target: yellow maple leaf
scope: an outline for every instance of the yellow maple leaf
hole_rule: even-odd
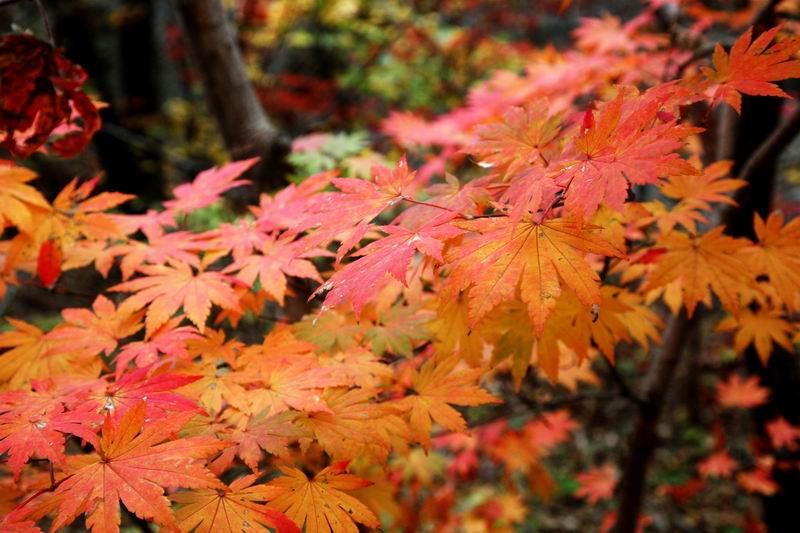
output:
[[[371,485],[370,481],[364,480],[353,475],[344,473],[348,464],[347,460],[329,465],[310,480],[300,469],[288,466],[278,467],[284,475],[271,480],[266,487],[266,497],[271,506],[285,514],[308,533],[358,533],[358,522],[370,528],[378,528],[379,521],[368,507],[347,492]]]

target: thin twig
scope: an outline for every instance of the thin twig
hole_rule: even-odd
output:
[[[46,10],[41,0],[33,0],[36,4],[38,9],[49,41],[52,47],[56,48],[55,40],[49,20]]]
[[[633,391],[627,382],[619,372],[615,364],[613,364],[606,356],[601,356],[600,358],[605,361],[606,366],[612,379],[617,386],[622,396],[631,400],[638,405],[641,406],[645,403],[645,400],[633,392]]]

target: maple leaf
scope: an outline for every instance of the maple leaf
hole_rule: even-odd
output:
[[[172,494],[169,499],[181,506],[175,513],[175,519],[181,531],[193,531],[197,533],[236,533],[251,531],[267,533],[273,527],[280,533],[301,533],[300,528],[283,514],[267,507],[263,504],[269,495],[269,488],[264,485],[254,485],[259,474],[253,474],[235,480],[223,490],[213,489],[200,489]]]
[[[588,471],[579,473],[575,476],[579,486],[575,493],[575,497],[585,498],[590,505],[596,505],[599,501],[612,498],[617,484],[616,473],[615,468],[610,464],[606,464],[601,467],[593,468]]]
[[[731,105],[737,112],[741,114],[741,93],[750,95],[791,97],[772,82],[800,76],[800,61],[792,58],[800,49],[800,37],[793,36],[769,46],[781,28],[776,27],[762,33],[753,42],[752,37],[752,27],[736,40],[728,55],[718,42],[715,48],[712,59],[714,68],[703,67],[702,72],[710,81],[714,90],[712,97],[712,106],[724,101]]]
[[[469,365],[474,367],[479,366],[483,358],[483,350],[486,343],[481,328],[470,328],[468,316],[468,301],[465,295],[459,294],[455,299],[444,298],[440,299],[434,318],[425,326],[434,336],[434,345],[437,354],[459,354]]]
[[[733,374],[727,382],[721,381],[717,383],[717,400],[723,407],[736,408],[752,408],[766,403],[769,394],[769,390],[760,386],[758,377],[754,376],[750,377],[745,380],[741,379],[738,374]]]
[[[739,465],[730,455],[727,450],[723,449],[712,454],[699,463],[697,469],[701,476],[705,478],[720,477],[727,478],[731,477],[735,468]]]
[[[564,170],[557,178],[557,183],[566,188],[566,210],[586,218],[593,215],[602,201],[612,208],[621,211],[626,198],[629,185],[657,184],[661,177],[683,174],[699,174],[695,168],[676,153],[683,145],[685,137],[700,130],[678,124],[675,118],[663,123],[657,118],[661,106],[659,101],[646,95],[640,97],[631,91],[621,89],[616,99],[601,105],[596,119],[592,119],[574,141],[578,159],[560,164]]]
[[[404,155],[398,163],[394,171],[379,165],[372,167],[374,182],[353,178],[335,178],[330,181],[342,192],[321,193],[314,196],[304,205],[304,210],[307,215],[293,225],[292,234],[315,228],[313,234],[304,238],[313,247],[335,240],[340,240],[342,244],[337,252],[337,262],[363,238],[370,226],[370,222],[387,208],[395,205],[405,198],[411,198],[415,189],[415,172],[410,171]]]
[[[655,268],[641,290],[647,291],[676,281],[680,282],[682,297],[688,316],[691,317],[698,303],[704,303],[707,307],[711,307],[711,296],[709,286],[719,299],[723,307],[737,316],[739,311],[738,293],[752,285],[750,272],[742,267],[741,252],[747,245],[747,241],[723,235],[724,227],[717,227],[698,237],[694,237],[677,231],[670,232],[659,241],[657,245],[666,247],[666,252],[657,259]]]
[[[758,355],[762,362],[766,364],[771,353],[773,342],[790,351],[794,350],[790,337],[793,329],[789,323],[783,319],[780,312],[767,310],[762,308],[755,312],[748,309],[743,310],[738,319],[729,316],[717,325],[717,331],[736,331],[734,342],[734,347],[737,353],[741,354],[750,344],[754,344]]]
[[[778,484],[773,480],[768,472],[761,468],[756,468],[752,470],[738,473],[736,478],[737,484],[750,493],[758,493],[767,496],[774,495],[779,489]]]
[[[366,329],[364,337],[369,342],[372,352],[377,355],[382,355],[387,351],[407,357],[413,357],[414,342],[429,338],[422,326],[431,319],[431,314],[420,310],[418,305],[403,305],[399,303],[394,305],[389,310],[379,311],[374,325]]]
[[[157,329],[163,325],[182,307],[189,319],[202,334],[213,303],[227,309],[238,310],[239,306],[236,294],[231,285],[231,278],[219,272],[200,271],[196,275],[188,265],[178,262],[171,262],[167,264],[140,267],[145,276],[113,286],[108,290],[120,292],[136,292],[121,305],[127,309],[138,309],[147,306],[146,317],[146,334],[149,338]]]
[[[99,374],[101,361],[93,356],[78,352],[66,354],[53,352],[54,342],[40,329],[23,321],[7,317],[5,319],[16,329],[0,333],[0,348],[10,348],[0,355],[0,387],[12,390],[21,388],[33,379],[44,379],[55,376],[75,376],[95,377]]]
[[[784,219],[782,213],[772,212],[765,222],[758,214],[754,214],[754,229],[758,240],[757,244],[744,248],[743,253],[756,275],[767,275],[771,285],[775,287],[775,295],[778,300],[786,303],[790,310],[800,310],[800,298],[796,295],[800,294],[800,217],[784,225]]]
[[[104,353],[109,356],[116,350],[119,341],[134,334],[142,328],[140,320],[144,312],[134,313],[121,309],[117,309],[112,301],[102,295],[98,295],[92,305],[92,309],[78,308],[69,308],[62,311],[64,323],[46,334],[46,338],[54,342],[53,350],[59,353],[68,353],[80,351],[93,355]]]
[[[310,479],[300,470],[285,465],[278,468],[284,475],[271,480],[267,486],[271,491],[268,496],[269,504],[285,514],[308,533],[358,533],[357,522],[371,528],[377,528],[380,523],[367,506],[346,492],[372,485],[372,482],[361,479],[353,475],[344,473],[349,461],[341,461],[330,465]]]
[[[259,254],[249,254],[234,262],[222,271],[226,273],[238,272],[235,277],[251,288],[258,278],[261,288],[283,305],[287,287],[287,276],[291,276],[313,280],[322,283],[322,279],[311,261],[302,257],[310,257],[310,252],[304,252],[299,249],[296,242],[285,239],[267,239],[261,246]]]
[[[34,242],[39,243],[51,238],[58,238],[64,252],[64,264],[69,263],[71,248],[82,239],[93,241],[101,241],[124,238],[123,232],[112,215],[102,212],[113,208],[133,198],[133,195],[114,192],[104,192],[91,196],[100,179],[99,175],[78,185],[77,178],[68,183],[58,194],[47,211],[35,219]]]
[[[797,448],[796,440],[800,439],[800,427],[794,426],[787,421],[783,416],[782,416],[766,424],[766,429],[767,433],[774,448],[785,448],[791,451]]]
[[[29,458],[35,456],[46,458],[61,469],[66,467],[64,452],[65,435],[76,435],[88,442],[96,444],[95,432],[103,418],[90,410],[67,411],[62,400],[52,395],[44,382],[33,382],[34,391],[17,391],[0,394],[0,454],[8,453],[8,461],[15,478],[18,479],[22,468]]]
[[[104,253],[109,256],[116,257],[121,256],[120,267],[122,274],[123,280],[127,280],[136,272],[141,271],[142,265],[147,264],[156,265],[165,263],[171,260],[175,262],[181,262],[196,268],[200,268],[200,261],[195,252],[211,246],[201,241],[201,236],[182,231],[165,233],[159,227],[159,231],[145,230],[148,243],[132,240],[109,247]]]
[[[372,461],[384,463],[391,448],[391,443],[406,440],[408,436],[407,426],[398,415],[402,412],[397,406],[373,401],[378,390],[362,389],[328,388],[323,397],[330,411],[318,411],[304,414],[297,422],[300,427],[305,428],[331,457],[334,461],[366,458]]]
[[[49,239],[41,244],[37,259],[37,273],[43,285],[47,288],[52,289],[55,285],[61,273],[62,268],[63,254],[61,248],[54,239]]]
[[[195,402],[173,391],[198,380],[200,376],[186,376],[174,374],[162,374],[148,376],[152,369],[148,367],[136,369],[120,376],[112,383],[107,383],[104,379],[98,380],[98,385],[89,392],[83,394],[77,407],[109,414],[117,421],[141,401],[145,401],[148,420],[155,420],[171,416],[178,412],[196,413],[200,410]]]
[[[80,513],[86,513],[86,526],[95,533],[119,533],[121,502],[138,517],[155,522],[171,531],[178,531],[164,492],[164,488],[226,488],[203,465],[203,459],[225,447],[227,443],[208,437],[197,437],[167,440],[186,424],[193,414],[180,413],[144,427],[145,415],[145,402],[140,402],[126,413],[117,425],[107,416],[95,453],[71,456],[67,460],[67,476],[59,483],[52,496],[60,505],[52,526],[53,531],[70,524]]]
[[[174,200],[165,201],[164,206],[170,211],[180,211],[188,213],[209,205],[218,199],[223,192],[236,187],[247,184],[247,180],[236,179],[251,168],[258,162],[258,157],[239,161],[206,170],[198,174],[192,182],[179,185],[173,189]]]
[[[473,406],[489,403],[500,403],[501,401],[473,383],[484,373],[484,369],[475,369],[453,372],[458,361],[458,357],[450,357],[438,362],[433,359],[426,361],[419,370],[414,372],[411,379],[411,385],[414,393],[399,400],[396,405],[409,413],[411,437],[414,441],[422,444],[427,451],[429,447],[432,421],[436,422],[447,429],[456,432],[463,432],[466,428],[466,422],[460,413],[450,405]]]
[[[657,202],[646,204],[653,213],[659,229],[662,233],[666,234],[677,225],[681,225],[692,233],[697,233],[697,224],[707,224],[708,220],[702,212],[712,210],[712,203],[723,203],[729,205],[735,205],[735,201],[724,194],[738,190],[745,185],[745,181],[739,179],[725,178],[728,174],[732,165],[732,161],[718,161],[706,167],[700,175],[680,175],[668,177],[660,186],[660,191],[666,196],[679,202],[667,211],[662,202]]]
[[[278,414],[270,415],[260,414],[249,418],[246,427],[240,430],[234,430],[227,438],[238,445],[230,448],[224,453],[238,455],[249,468],[255,472],[258,472],[258,463],[263,455],[262,450],[270,454],[286,459],[290,456],[288,447],[291,442],[309,434],[296,423],[300,413],[293,411],[284,411]]]
[[[324,351],[334,353],[340,351],[345,351],[357,345],[362,336],[365,326],[355,322],[353,314],[333,309],[322,314],[305,316],[302,320],[293,325],[293,330],[299,339],[313,343]]]
[[[355,253],[360,258],[339,270],[314,292],[313,296],[324,291],[329,291],[322,306],[327,310],[347,300],[351,300],[355,312],[358,316],[367,300],[379,291],[388,278],[386,273],[406,285],[406,275],[410,264],[417,251],[438,261],[443,262],[442,252],[445,241],[462,233],[463,231],[444,222],[453,216],[449,214],[445,220],[440,217],[416,230],[411,230],[398,226],[382,226],[380,230],[390,235],[369,244]]]
[[[322,398],[323,388],[349,384],[347,380],[328,369],[312,366],[301,361],[293,363],[281,357],[264,357],[262,363],[256,367],[251,367],[236,376],[237,381],[247,387],[247,413],[257,414],[263,411],[275,414],[291,409],[302,411],[325,411],[329,410]]]
[[[183,316],[178,316],[168,321],[144,340],[124,343],[115,359],[116,373],[118,377],[127,369],[129,362],[134,361],[137,367],[141,368],[151,365],[159,360],[159,356],[163,354],[172,359],[177,360],[188,358],[187,342],[201,337],[194,326],[177,326],[183,321]],[[162,361],[167,358],[161,356]]]
[[[475,131],[481,140],[461,150],[476,156],[482,166],[490,168],[501,177],[511,177],[533,165],[546,165],[551,158],[547,151],[560,133],[562,116],[551,115],[549,101],[541,99],[530,103],[523,107],[513,107],[504,113],[502,121],[478,126]]]
[[[7,224],[14,224],[20,231],[30,232],[33,219],[30,211],[35,208],[48,209],[48,203],[41,193],[27,183],[37,177],[34,172],[26,168],[15,165],[8,161],[0,160],[0,228],[5,228]]]
[[[542,416],[530,421],[525,427],[523,432],[524,439],[540,450],[548,450],[565,441],[569,438],[570,433],[580,425],[572,418],[567,410],[561,410],[543,414]]]
[[[4,74],[4,82],[0,90],[0,128],[6,132],[2,144],[14,157],[27,158],[45,143],[57,127],[71,120],[73,113],[81,118],[81,125],[74,124],[68,133],[51,142],[51,148],[62,157],[73,157],[86,146],[100,125],[100,117],[96,107],[80,89],[88,77],[81,67],[72,63],[50,44],[27,34],[16,33],[0,36],[0,69]]]
[[[276,193],[274,197],[267,194],[261,194],[258,206],[251,206],[250,210],[256,217],[257,227],[263,231],[272,231],[291,228],[297,223],[299,214],[305,212],[306,205],[310,198],[324,189],[337,174],[337,169],[312,175],[306,178],[299,184],[291,183]]]
[[[471,286],[469,294],[469,317],[471,325],[475,324],[498,304],[513,299],[519,286],[522,299],[525,303],[537,336],[541,336],[545,323],[553,311],[560,296],[562,283],[570,287],[583,305],[600,304],[599,276],[586,262],[584,254],[588,252],[617,257],[624,255],[623,247],[607,240],[597,227],[584,225],[568,219],[553,219],[539,223],[526,219],[516,225],[510,224],[506,217],[456,222],[459,227],[482,234],[447,254],[450,271],[449,284],[461,291]]]

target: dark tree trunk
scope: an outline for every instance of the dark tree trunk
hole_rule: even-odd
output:
[[[635,533],[646,488],[646,479],[649,462],[658,442],[657,427],[670,383],[684,351],[684,341],[690,329],[690,323],[684,310],[678,316],[670,318],[664,336],[663,343],[656,353],[646,376],[640,396],[641,400],[638,416],[629,443],[628,452],[623,471],[616,533]]]
[[[287,143],[263,110],[249,79],[235,38],[220,0],[175,0],[195,66],[202,79],[210,109],[216,120],[230,156],[234,159],[261,156],[261,164],[251,172],[250,177],[256,179],[262,188],[271,189],[285,184]]]
[[[796,112],[782,123],[778,123],[782,101],[775,99],[748,99],[743,104],[744,111],[738,130],[734,173],[749,183],[735,196],[740,207],[730,209],[725,215],[724,220],[731,235],[753,237],[753,218],[755,213],[765,218],[771,210],[776,183],[777,160],[784,149],[800,132],[800,112]],[[759,377],[761,383],[771,390],[769,402],[753,412],[756,426],[762,431],[766,424],[779,416],[783,416],[791,423],[800,425],[800,362],[796,354],[788,351],[778,345],[774,345],[767,365],[763,365],[754,348],[748,348],[744,355],[748,372]],[[795,522],[797,504],[800,500],[800,473],[795,469],[777,471],[774,477],[779,486],[779,491],[773,496],[763,498],[764,508],[764,520],[770,532],[781,533],[795,530],[789,525]],[[798,461],[798,455],[795,451],[793,459]]]

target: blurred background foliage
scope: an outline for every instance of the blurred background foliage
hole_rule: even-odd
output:
[[[223,0],[259,99],[268,115],[291,140],[301,138],[290,158],[293,180],[337,166],[354,175],[368,171],[371,162],[394,148],[378,127],[392,109],[432,116],[462,104],[469,88],[498,69],[521,70],[534,47],[546,43],[565,45],[581,17],[611,12],[624,17],[636,12],[637,3],[614,0],[578,2],[566,13],[558,15],[559,0],[525,1],[501,0]],[[173,2],[161,0],[74,0],[48,4],[58,45],[90,74],[90,90],[109,106],[103,110],[103,127],[89,152],[68,162],[35,157],[32,163],[41,174],[44,190],[54,193],[71,177],[105,172],[104,188],[137,194],[131,209],[144,211],[178,183],[192,178],[198,171],[228,159],[192,62]],[[12,25],[42,35],[43,27],[33,3],[20,3],[0,9],[0,27],[7,31]],[[301,137],[313,132],[330,134],[305,140]]]

